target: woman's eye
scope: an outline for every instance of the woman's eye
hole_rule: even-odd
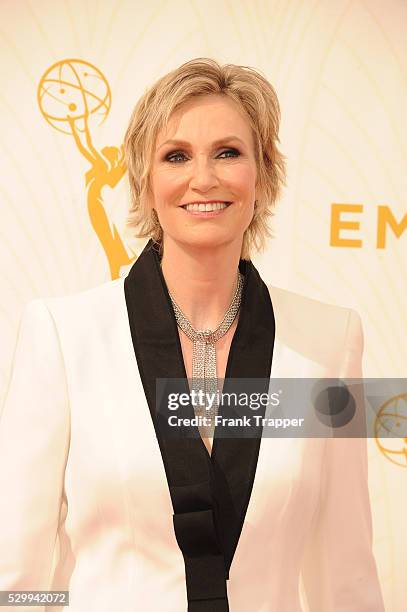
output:
[[[233,154],[231,156],[229,155],[226,157],[236,157],[240,155],[239,151],[236,149],[228,149],[224,151],[219,155],[229,154]]]
[[[179,159],[179,157],[181,157],[185,158],[185,156],[183,152],[177,151],[178,152],[171,153],[166,156],[166,161],[168,161],[172,163],[178,163],[181,161],[183,161],[183,159]]]

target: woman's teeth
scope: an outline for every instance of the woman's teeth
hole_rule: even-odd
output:
[[[218,210],[225,208],[229,205],[223,202],[218,202],[214,203],[201,203],[189,204],[182,207],[189,211],[195,211],[206,212]]]

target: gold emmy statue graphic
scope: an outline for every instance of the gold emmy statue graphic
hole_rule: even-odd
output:
[[[85,179],[89,218],[108,260],[111,278],[119,278],[121,266],[129,265],[137,256],[129,257],[116,226],[110,221],[103,202],[102,191],[105,186],[115,188],[127,170],[124,161],[123,146],[106,146],[99,151],[92,142],[91,127],[103,123],[109,113],[111,102],[111,91],[105,76],[94,66],[86,61],[75,59],[67,59],[55,63],[45,72],[40,81],[37,94],[39,107],[43,116],[52,127],[61,132],[73,136],[77,148],[92,167],[86,172]]]
[[[376,442],[380,450],[388,460],[397,465],[403,467],[407,467],[407,394],[404,393],[390,398],[379,409],[375,422],[375,432]]]

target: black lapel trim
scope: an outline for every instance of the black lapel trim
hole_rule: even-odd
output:
[[[220,438],[215,435],[211,457],[196,429],[196,437],[170,438],[163,436],[158,423],[156,408],[156,378],[185,379],[185,393],[189,390],[176,321],[160,264],[159,255],[151,239],[132,267],[124,283],[125,296],[133,345],[143,386],[158,440],[173,506],[175,534],[184,558],[189,612],[226,612],[228,608],[226,582],[245,518],[255,477],[261,438]],[[239,267],[245,277],[239,321],[231,344],[223,392],[232,391],[234,378],[270,379],[275,332],[274,314],[268,289],[251,261],[240,260]],[[256,390],[267,392],[268,386]],[[256,413],[264,415],[264,408]]]

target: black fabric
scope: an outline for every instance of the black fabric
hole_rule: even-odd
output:
[[[156,378],[185,379],[185,386],[181,391],[190,393],[175,316],[160,265],[160,259],[154,243],[150,240],[132,267],[124,283],[126,302],[132,339],[140,375],[159,444],[174,511],[173,519],[175,535],[184,558],[188,604],[188,612],[228,612],[228,606],[226,582],[243,525],[253,486],[261,441],[261,427],[259,438],[219,438],[215,433],[211,456],[195,427],[195,437],[168,438],[159,426],[156,405]],[[245,277],[239,319],[232,341],[226,368],[223,392],[232,392],[234,378],[248,378],[269,379],[270,375],[275,334],[275,320],[269,292],[252,262],[240,259],[239,268]],[[269,385],[265,385],[257,392],[267,392]],[[264,416],[265,406],[255,413]],[[189,406],[190,416],[194,416],[193,407]],[[219,412],[223,414],[224,407],[220,405]]]

